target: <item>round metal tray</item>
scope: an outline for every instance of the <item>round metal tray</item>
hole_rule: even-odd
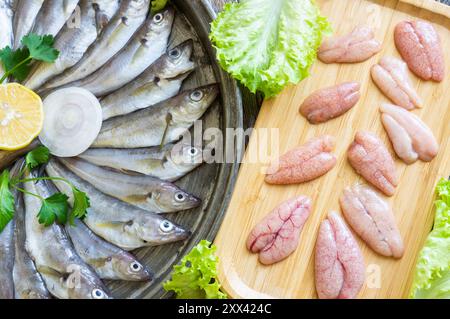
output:
[[[171,297],[162,289],[162,284],[169,279],[173,265],[179,263],[181,258],[186,254],[202,239],[213,240],[217,232],[226,210],[237,175],[239,158],[243,149],[242,141],[234,141],[235,157],[233,163],[225,163],[205,164],[176,183],[182,188],[199,197],[204,201],[201,207],[188,211],[167,215],[170,219],[192,231],[192,236],[184,242],[137,250],[134,253],[141,261],[152,268],[155,273],[155,278],[151,283],[115,282],[107,282],[114,298],[158,298]],[[199,66],[183,85],[183,89],[187,89],[216,82],[220,84],[221,96],[202,119],[203,125],[203,130],[212,127],[220,128],[223,133],[225,150],[228,142],[226,128],[242,128],[243,124],[242,103],[241,94],[236,82],[220,69],[216,62],[214,51],[208,38],[210,24],[215,14],[209,3],[198,0],[175,0],[171,2],[177,10],[174,26],[170,41],[170,48],[191,37],[195,42],[194,58]]]

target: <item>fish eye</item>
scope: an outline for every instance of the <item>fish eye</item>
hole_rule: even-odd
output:
[[[159,13],[157,14],[153,17],[153,21],[156,23],[160,23],[162,22],[164,18],[163,14]]]
[[[186,198],[185,194],[184,194],[180,192],[179,192],[175,194],[175,200],[178,202],[183,202],[187,199]]]
[[[178,49],[176,48],[174,49],[169,52],[169,56],[172,58],[176,58],[175,59],[180,57],[181,53],[182,52]]]
[[[161,221],[160,227],[161,231],[166,232],[164,233],[168,233],[170,232],[174,229],[174,225],[170,222],[166,220],[162,222]]]
[[[189,151],[189,154],[192,156],[196,156],[198,154],[198,150],[194,147],[191,147]]]
[[[202,100],[203,96],[204,96],[202,91],[201,90],[197,90],[193,92],[192,92],[190,96],[191,100],[192,100],[196,102],[198,102]]]
[[[104,299],[106,298],[106,294],[100,289],[94,289],[91,294],[94,299]]]
[[[137,262],[133,262],[132,264],[131,262],[130,269],[134,272],[138,272],[142,270],[143,268],[143,266]]]

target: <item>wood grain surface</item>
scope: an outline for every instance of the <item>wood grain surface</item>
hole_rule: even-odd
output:
[[[320,0],[323,14],[329,17],[336,34],[346,34],[359,24],[369,24],[375,28],[376,37],[383,42],[383,51],[364,63],[349,65],[326,65],[318,62],[313,66],[310,77],[297,86],[288,88],[278,97],[267,101],[263,104],[256,123],[256,128],[279,128],[279,150],[281,154],[290,149],[303,144],[312,137],[327,134],[335,135],[338,141],[335,153],[338,158],[337,166],[326,175],[310,183],[290,186],[271,186],[264,183],[265,162],[249,163],[252,152],[266,145],[259,143],[256,133],[252,136],[227,214],[217,237],[218,254],[221,260],[220,280],[225,290],[234,298],[307,298],[316,297],[314,282],[314,249],[318,227],[330,210],[339,210],[338,199],[344,187],[363,181],[348,164],[345,154],[357,131],[368,130],[376,133],[394,153],[380,120],[379,105],[388,101],[375,86],[370,77],[369,68],[384,55],[399,56],[393,41],[393,28],[401,20],[421,18],[432,22],[440,35],[445,53],[450,51],[450,19],[446,18],[449,8],[443,12],[433,13],[430,7],[424,9],[395,0]],[[413,277],[416,258],[432,225],[434,214],[433,204],[435,184],[439,178],[448,176],[450,169],[450,76],[450,61],[447,53],[446,78],[442,83],[424,82],[410,74],[415,87],[424,101],[425,108],[414,111],[431,128],[440,144],[440,153],[431,163],[418,162],[408,166],[396,158],[396,168],[401,180],[395,195],[389,199],[405,243],[406,251],[403,259],[395,260],[377,255],[358,239],[367,267],[367,280],[360,294],[359,298],[398,298],[407,297]],[[299,246],[295,253],[285,260],[272,266],[263,266],[257,261],[257,256],[248,252],[244,244],[251,229],[280,202],[301,194],[309,195],[313,200],[313,211],[302,233]],[[324,124],[315,126],[308,123],[298,112],[299,105],[311,93],[317,89],[350,80],[362,83],[362,98],[356,107],[341,117]]]

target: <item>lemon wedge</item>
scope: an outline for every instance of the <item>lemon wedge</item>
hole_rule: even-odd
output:
[[[28,146],[39,134],[43,127],[44,117],[43,104],[41,98],[35,93],[29,89],[17,83],[9,83],[11,84],[0,85],[0,150],[14,151]]]

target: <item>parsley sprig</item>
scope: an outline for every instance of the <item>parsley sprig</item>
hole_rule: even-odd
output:
[[[37,216],[39,223],[47,227],[56,222],[63,224],[68,222],[73,226],[75,218],[84,219],[90,206],[90,200],[86,193],[82,192],[69,181],[63,178],[55,177],[23,178],[26,169],[32,170],[40,165],[48,163],[50,156],[49,150],[45,146],[40,146],[27,154],[24,167],[17,177],[11,179],[9,170],[4,170],[0,177],[0,233],[14,217],[14,197],[10,189],[15,189],[25,194],[38,198],[43,203]],[[27,191],[19,187],[20,184],[30,182],[45,181],[43,180],[54,181],[60,181],[64,182],[70,186],[73,194],[73,204],[71,210],[68,202],[69,198],[66,194],[60,193],[56,193],[46,199],[41,196]]]
[[[53,49],[54,39],[52,35],[45,35],[41,36],[31,33],[28,35],[23,37],[21,41],[23,47],[15,50],[8,46],[0,50],[0,59],[5,71],[4,75],[0,79],[0,85],[10,76],[12,76],[18,81],[22,81],[26,79],[31,70],[31,65],[33,60],[51,63],[57,59],[59,55],[59,51],[54,48]]]

